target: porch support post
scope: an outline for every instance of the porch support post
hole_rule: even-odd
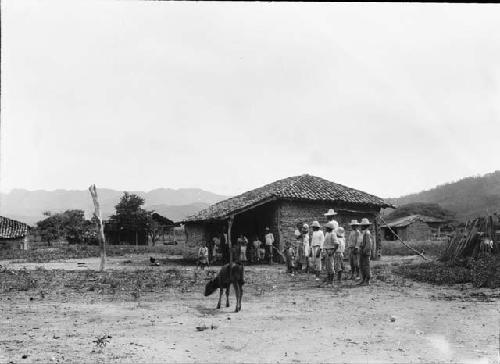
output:
[[[228,220],[228,235],[227,240],[228,238],[229,254],[229,263],[232,264],[233,260],[232,254],[232,250],[231,233],[232,226],[234,219],[234,215],[231,215]]]

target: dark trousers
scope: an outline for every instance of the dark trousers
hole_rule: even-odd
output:
[[[370,264],[371,257],[368,255],[361,254],[360,257],[360,267],[361,277],[364,283],[365,282],[369,282],[371,277]]]
[[[351,273],[354,277],[354,275],[359,275],[360,271],[359,264],[359,250],[357,253],[354,248],[349,248],[349,261],[351,268]]]

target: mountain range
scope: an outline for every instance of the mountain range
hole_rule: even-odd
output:
[[[60,212],[70,209],[82,209],[89,219],[94,209],[89,190],[62,190],[46,191],[42,190],[30,191],[23,189],[14,189],[8,193],[0,193],[0,215],[15,219],[33,225],[38,221],[44,218],[43,211]],[[205,208],[209,205],[227,198],[226,196],[219,195],[200,189],[193,188],[179,189],[159,188],[147,192],[141,191],[127,191],[145,198],[145,209],[154,210],[160,214],[174,221],[178,221]],[[102,214],[105,220],[115,212],[114,207],[119,201],[124,191],[103,188],[98,190]]]
[[[397,206],[415,202],[436,203],[455,214],[457,220],[463,221],[479,215],[496,212],[500,212],[500,170],[481,176],[468,177],[455,182],[447,183],[425,191],[396,198],[386,198],[385,200]],[[69,209],[83,209],[88,217],[92,216],[93,206],[89,192],[85,190],[62,190],[46,191],[42,190],[32,191],[21,189],[15,189],[7,194],[0,194],[0,215],[12,218],[32,225],[43,218],[43,211],[60,212]],[[127,191],[145,198],[145,209],[153,210],[174,221],[179,221],[189,215],[193,214],[210,205],[228,197],[219,195],[200,189],[193,188],[179,189],[159,188],[147,192],[141,191]],[[114,213],[114,207],[118,202],[123,192],[111,189],[98,189],[103,218],[107,218]]]
[[[415,202],[436,203],[454,213],[457,220],[464,221],[474,217],[489,214],[496,212],[500,213],[500,170],[480,176],[467,177],[455,182],[443,184],[429,190],[396,198],[386,198],[385,200],[397,206]]]

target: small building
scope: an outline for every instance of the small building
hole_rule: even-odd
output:
[[[251,242],[256,236],[262,241],[267,226],[275,236],[275,245],[281,252],[285,241],[292,241],[296,239],[294,235],[295,229],[305,223],[310,224],[315,220],[323,224],[328,221],[324,215],[330,208],[339,213],[334,218],[349,232],[349,222],[353,219],[359,219],[366,218],[375,223],[374,230],[378,231],[377,218],[382,208],[393,207],[382,199],[373,195],[326,180],[322,178],[305,174],[299,176],[289,177],[214,204],[194,215],[187,218],[183,221],[186,235],[186,243],[188,248],[195,248],[203,241],[207,241],[215,236],[231,231],[231,241],[234,242],[239,234],[244,234]],[[379,246],[379,235],[375,232],[377,248]],[[375,258],[378,250],[374,249]]]
[[[398,219],[381,226],[384,240],[398,240],[392,231],[393,231],[404,241],[416,241],[435,240],[441,238],[441,229],[448,221],[432,217],[420,215],[410,215]]]
[[[27,250],[28,248],[28,240],[27,238],[29,233],[30,227],[26,224],[15,220],[0,216],[0,249],[11,248],[17,248]]]

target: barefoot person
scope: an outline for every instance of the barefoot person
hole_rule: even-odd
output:
[[[325,226],[326,232],[324,242],[325,262],[327,274],[326,282],[331,283],[333,282],[334,274],[334,258],[336,250],[338,249],[339,243],[337,235],[334,231],[334,223],[328,222]]]
[[[308,264],[310,245],[309,232],[309,228],[308,224],[303,224],[303,225],[300,231],[300,236],[298,237],[297,256],[297,271],[301,273],[303,269],[308,270]]]
[[[318,221],[314,221],[312,224],[313,231],[311,239],[311,243],[312,251],[311,253],[312,257],[312,265],[316,276],[316,280],[319,281],[321,272],[321,256],[324,244],[324,234],[322,230],[320,230],[320,225]]]
[[[371,224],[367,218],[363,218],[360,224],[363,237],[362,242],[360,246],[360,266],[361,276],[362,280],[361,285],[369,285],[371,276],[370,267],[371,254],[373,242],[372,241],[372,237],[369,228]]]
[[[266,231],[265,238],[266,252],[268,259],[269,264],[272,264],[273,252],[274,236],[268,227],[265,228]]]
[[[334,254],[334,269],[337,274],[337,279],[340,284],[342,277],[342,273],[344,269],[344,261],[343,263],[344,258],[345,246],[345,231],[343,227],[339,227],[336,231],[337,238],[338,244],[337,248]]]
[[[351,269],[351,279],[358,279],[360,274],[359,267],[359,248],[362,242],[363,237],[359,229],[359,222],[356,220],[352,220],[350,224],[351,228],[348,238],[349,260],[350,265]]]
[[[200,265],[203,271],[205,266],[209,266],[209,250],[208,250],[206,242],[203,242],[201,247],[199,248],[198,255],[198,260],[197,269],[199,269]]]

